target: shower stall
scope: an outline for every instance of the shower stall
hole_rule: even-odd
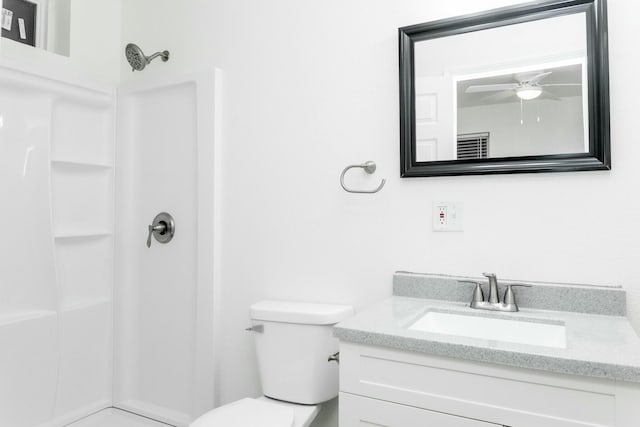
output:
[[[112,426],[183,426],[215,404],[214,318],[216,261],[217,184],[217,75],[216,71],[132,84],[117,88],[81,82],[65,73],[48,73],[4,60],[0,62],[0,200],[4,232],[0,248],[0,427]],[[175,233],[171,242],[146,245],[149,224],[160,211],[170,213],[175,221]]]

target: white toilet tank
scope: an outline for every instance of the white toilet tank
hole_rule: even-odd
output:
[[[354,314],[352,306],[279,301],[262,301],[251,306],[250,312],[263,391],[264,396],[285,401],[304,404],[316,404],[332,399],[338,395],[338,364],[334,361],[328,361],[329,357],[338,351],[338,340],[332,336],[333,325]]]

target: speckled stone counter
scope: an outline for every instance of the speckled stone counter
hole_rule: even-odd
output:
[[[456,281],[470,279],[449,276],[427,275],[401,272],[394,277],[394,296],[336,325],[334,335],[341,340],[461,359],[555,372],[635,382],[640,382],[640,340],[625,316],[625,294],[623,289],[581,285],[561,285],[529,283],[533,288],[527,288],[528,298],[521,291],[517,294],[520,312],[514,313],[491,312],[469,308],[468,300],[471,296],[472,285],[459,286]],[[563,323],[566,328],[566,348],[556,348],[409,330],[410,326],[429,311],[529,321]],[[561,295],[567,300],[558,304],[554,295]],[[566,310],[557,310],[560,305]],[[538,290],[543,295],[535,295]]]
[[[562,284],[534,282],[506,279],[498,277],[501,299],[507,284],[528,284],[530,288],[520,287],[515,290],[517,297],[517,302],[520,307],[559,311],[563,311],[622,316],[626,315],[626,293],[621,287],[609,287],[579,284]],[[406,272],[395,272],[393,280],[393,295],[410,297],[465,302],[469,302],[475,285],[468,283],[460,283],[460,281],[473,281],[486,284],[488,280],[484,277],[468,277],[432,274],[422,274]],[[484,286],[485,294],[488,293],[488,287]]]

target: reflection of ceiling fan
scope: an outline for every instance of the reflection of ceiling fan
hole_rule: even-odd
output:
[[[468,93],[493,92],[504,92],[501,94],[495,94],[502,98],[507,98],[514,95],[518,96],[521,100],[531,100],[540,96],[544,91],[546,96],[553,99],[561,99],[547,93],[543,88],[553,86],[582,86],[578,83],[538,84],[544,79],[553,73],[550,70],[549,72],[531,73],[524,73],[513,75],[517,82],[511,83],[505,83],[481,85],[472,85],[468,87],[465,92]]]

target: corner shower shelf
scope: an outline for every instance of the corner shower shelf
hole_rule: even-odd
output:
[[[54,237],[56,240],[73,239],[84,239],[101,238],[113,236],[112,232],[105,231],[101,231],[95,230],[97,231],[87,231],[79,232],[81,231],[71,232],[61,232],[55,233]]]
[[[65,312],[85,309],[105,304],[110,304],[111,302],[109,298],[103,297],[71,297],[62,300],[60,304],[60,311]]]
[[[57,312],[50,310],[42,310],[34,309],[28,310],[19,310],[7,313],[0,314],[0,327],[16,323],[35,319],[48,316],[55,315]]]
[[[51,162],[52,166],[56,167],[67,168],[78,168],[101,169],[112,169],[113,167],[111,164],[95,162],[80,161],[72,160],[62,160],[52,159]]]

